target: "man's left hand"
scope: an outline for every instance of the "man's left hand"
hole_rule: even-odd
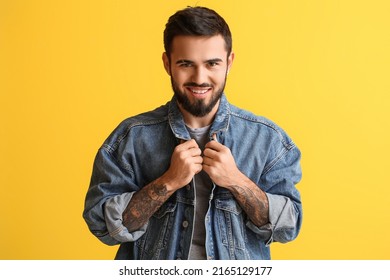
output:
[[[217,142],[214,135],[214,140],[207,143],[204,150],[203,155],[203,169],[210,177],[213,182],[219,186],[227,188],[230,186],[237,184],[243,175],[236,165],[235,161],[231,152],[229,148]]]

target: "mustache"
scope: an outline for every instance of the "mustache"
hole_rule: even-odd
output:
[[[193,82],[187,82],[189,83],[185,83],[184,86],[193,87],[201,87],[199,88],[203,87],[208,88],[212,87],[212,85],[207,83],[198,84]]]

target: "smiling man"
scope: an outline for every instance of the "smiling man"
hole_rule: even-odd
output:
[[[180,108],[184,115],[186,123],[192,120],[199,121],[205,117],[205,125],[210,124],[213,117],[215,116],[219,101],[223,93],[226,81],[227,74],[233,62],[234,54],[230,52],[226,49],[224,38],[220,35],[211,36],[180,36],[174,37],[170,51],[163,54],[163,58],[165,69],[171,77],[172,87]]]
[[[98,151],[88,192],[83,215],[92,233],[107,245],[120,244],[116,259],[270,259],[269,245],[273,242],[287,242],[296,238],[300,230],[302,218],[302,207],[299,193],[295,186],[301,180],[300,152],[291,139],[273,122],[236,107],[229,103],[224,93],[227,75],[233,63],[232,40],[229,28],[224,19],[214,11],[203,7],[189,7],[174,14],[169,19],[164,32],[165,51],[162,58],[165,69],[170,77],[174,95],[171,101],[157,109],[127,119],[118,126]]]

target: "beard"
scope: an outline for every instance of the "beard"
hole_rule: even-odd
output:
[[[176,97],[177,101],[182,107],[185,110],[195,117],[203,117],[210,113],[219,101],[223,94],[226,82],[226,75],[224,82],[220,88],[215,91],[211,96],[211,100],[207,103],[202,99],[198,99],[192,102],[188,97],[185,92],[181,91],[171,76],[171,82],[172,88],[174,92],[174,96]],[[183,86],[189,86],[213,88],[210,84],[203,84],[199,85],[195,83],[187,83]]]

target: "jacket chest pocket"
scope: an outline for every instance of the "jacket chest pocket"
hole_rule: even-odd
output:
[[[171,230],[174,218],[173,218],[177,204],[173,202],[167,202],[160,207],[152,216],[149,220],[147,230],[138,243],[140,254],[140,259],[160,259],[160,255],[163,250],[167,247],[167,243],[169,239],[169,235],[172,231]]]
[[[246,238],[244,221],[243,216],[243,212],[241,208],[234,198],[230,196],[230,198],[215,198],[216,217],[219,229],[219,232],[222,243],[226,246],[231,250],[235,248],[238,249],[245,249]]]

